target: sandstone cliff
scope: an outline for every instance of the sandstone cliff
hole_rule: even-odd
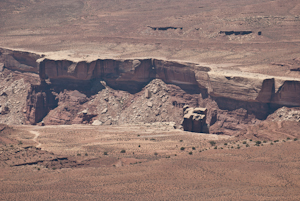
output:
[[[135,116],[143,122],[166,121],[174,121],[178,123],[180,116],[166,111],[171,110],[180,113],[180,109],[187,103],[194,107],[208,107],[207,123],[213,125],[219,129],[231,122],[226,128],[237,127],[240,123],[245,124],[256,122],[252,119],[264,119],[277,108],[283,106],[300,106],[300,80],[281,77],[272,77],[266,75],[233,71],[226,71],[213,67],[207,67],[194,63],[149,58],[129,59],[117,59],[95,58],[90,59],[58,58],[51,56],[34,53],[11,50],[0,49],[0,63],[3,63],[4,69],[32,73],[38,73],[41,81],[44,85],[32,87],[28,92],[25,116],[30,123],[34,124],[44,119],[50,124],[79,123],[90,123],[96,120],[103,122],[127,123],[129,119],[130,112],[139,107],[144,107],[149,117]],[[88,113],[81,113],[100,94],[106,97],[104,102],[100,101],[103,107]],[[123,90],[123,98],[119,97],[111,100],[116,107],[104,106],[110,99],[111,95],[106,94],[108,90]],[[73,101],[73,90],[87,97],[87,102]],[[148,84],[155,79],[163,81],[163,84],[156,81],[152,84],[159,86],[150,90]],[[140,91],[148,90],[148,103],[146,98],[141,99]],[[138,104],[135,103],[135,99],[142,101]],[[101,113],[106,108],[109,112]],[[242,116],[243,121],[236,120]],[[107,118],[101,118],[107,114]],[[218,130],[212,126],[212,130]],[[165,90],[161,90],[163,85]]]

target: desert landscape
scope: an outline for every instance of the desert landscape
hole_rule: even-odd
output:
[[[92,0],[47,1],[43,0],[2,0],[0,7],[0,200],[300,200],[300,153],[300,51],[300,3],[296,0],[251,0],[245,1],[197,0],[175,1],[165,0],[144,1],[116,0],[112,1]]]

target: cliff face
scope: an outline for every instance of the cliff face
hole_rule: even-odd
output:
[[[38,73],[39,71],[38,64],[37,60],[42,56],[34,53],[19,51],[4,49],[0,48],[0,63],[2,62],[6,68],[23,72],[31,72]]]
[[[215,120],[207,120],[214,122],[218,121],[218,115],[215,109],[233,111],[242,109],[242,115],[244,119],[248,119],[248,114],[260,119],[264,119],[276,108],[282,106],[300,106],[300,81],[285,80],[279,77],[264,76],[259,74],[244,73],[229,71],[223,71],[201,66],[199,64],[175,61],[169,61],[149,58],[143,59],[96,59],[91,61],[66,59],[55,59],[34,53],[0,49],[0,63],[3,63],[4,68],[17,71],[38,73],[43,85],[32,87],[28,94],[27,100],[26,117],[31,124],[35,124],[43,119],[51,109],[57,107],[59,96],[57,95],[66,90],[77,90],[89,98],[107,87],[128,92],[133,95],[139,92],[153,79],[158,79],[167,84],[175,85],[185,92],[180,93],[167,91],[172,98],[167,99],[175,107],[181,107],[188,102],[195,102],[194,107],[200,106],[208,108],[208,116],[213,116]],[[71,111],[69,122],[73,122],[72,117],[82,119],[74,122],[90,122],[90,120],[85,120],[87,117],[74,116]],[[78,103],[73,101],[72,105],[77,108],[76,113],[82,108],[75,106]],[[126,109],[126,105],[118,108],[122,110]],[[99,113],[93,113],[91,118],[95,117]],[[58,119],[54,122],[65,122]],[[105,81],[105,86],[99,81]],[[214,102],[211,106],[207,103]],[[162,93],[161,98],[166,97]],[[60,118],[59,114],[54,118]],[[186,97],[185,93],[191,95]],[[204,101],[208,98],[211,101]],[[46,80],[48,84],[44,82]]]
[[[30,124],[35,124],[40,121],[47,115],[50,110],[56,107],[57,107],[57,102],[49,87],[46,83],[42,82],[42,84],[40,85],[32,85],[28,93],[26,107],[26,117]]]

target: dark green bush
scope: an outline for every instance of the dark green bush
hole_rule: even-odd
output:
[[[210,146],[213,146],[217,143],[214,141],[210,141],[208,142],[212,145]]]

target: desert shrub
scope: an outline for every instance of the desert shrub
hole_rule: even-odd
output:
[[[268,141],[264,140],[263,143],[266,143]]]
[[[256,144],[254,145],[259,146],[261,143],[261,141],[256,141]]]
[[[279,140],[275,140],[274,142],[277,143],[275,142],[279,142]]]
[[[81,156],[81,154],[79,153],[77,153],[77,156]]]
[[[190,150],[189,155],[192,155],[194,153],[191,151]]]
[[[152,138],[149,140],[155,141],[157,139]]]
[[[106,152],[104,152],[104,155],[108,155],[108,153]]]
[[[159,154],[156,152],[153,154],[156,156]]]
[[[88,153],[85,153],[85,156],[88,156]]]
[[[252,139],[249,140],[252,141]]]
[[[287,140],[290,140],[289,136],[288,138],[287,136]]]
[[[51,169],[56,170],[55,166],[54,168]]]
[[[248,144],[246,144],[246,147],[250,147],[250,145]]]
[[[17,144],[22,145],[23,144],[22,141],[18,141],[20,142]]]
[[[224,143],[225,147],[228,143]]]
[[[192,146],[192,150],[195,150],[197,148],[193,147]]]
[[[120,153],[124,153],[127,152],[123,149],[123,151],[122,149]]]
[[[180,142],[183,142],[183,140],[180,140]]]
[[[235,147],[231,146],[231,150],[232,149]]]
[[[139,144],[138,147],[141,147]]]
[[[141,135],[138,134],[137,136],[139,137]]]
[[[181,151],[185,150],[185,147],[181,147],[180,150],[183,150]]]
[[[166,158],[170,158],[170,156],[166,156]]]
[[[37,170],[40,170],[40,168],[37,168]]]
[[[271,142],[270,145],[273,145],[273,142]]]
[[[212,145],[210,146],[213,146],[217,143],[214,141],[210,141],[208,142]]]
[[[240,149],[239,145],[237,148],[238,149]]]
[[[243,144],[246,144],[248,142],[244,141],[243,140]]]
[[[297,141],[299,139],[295,138],[294,137],[294,141]]]
[[[219,148],[222,149],[223,149],[223,147]]]
[[[214,149],[217,149],[217,146],[215,146]]]

